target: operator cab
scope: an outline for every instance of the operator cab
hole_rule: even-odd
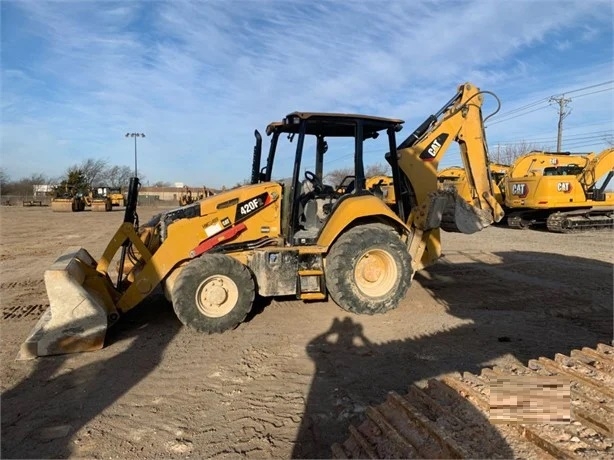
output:
[[[268,182],[272,180],[273,168],[281,137],[285,138],[280,142],[296,142],[295,154],[292,177],[282,183],[284,190],[282,213],[282,225],[288,243],[295,245],[315,244],[318,236],[338,203],[353,196],[370,193],[365,187],[365,178],[363,158],[363,144],[367,141],[378,138],[382,131],[389,136],[386,147],[392,151],[396,151],[396,133],[402,129],[403,120],[351,114],[327,113],[293,112],[285,117],[281,122],[273,122],[267,126],[266,133],[271,136],[269,152],[265,166],[260,170],[261,144],[261,135],[256,131],[251,183]],[[348,183],[328,185],[324,183],[324,157],[328,149],[328,140],[342,138],[353,139],[351,146],[354,155],[352,182]],[[315,170],[311,171],[300,166],[309,163],[307,144],[315,144]]]

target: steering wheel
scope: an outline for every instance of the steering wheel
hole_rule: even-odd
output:
[[[313,172],[306,170],[304,174],[305,179],[312,183],[314,187],[315,191],[320,193],[324,190],[324,186],[320,178],[316,176]]]

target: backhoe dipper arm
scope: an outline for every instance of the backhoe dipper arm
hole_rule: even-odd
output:
[[[502,219],[504,212],[495,199],[488,164],[488,154],[481,108],[484,93],[492,94],[498,100],[494,94],[482,91],[468,82],[458,87],[457,93],[436,115],[432,115],[397,148],[398,167],[407,177],[413,190],[414,200],[411,218],[415,219],[414,224],[423,230],[438,227],[436,218],[432,219],[434,208],[445,206],[441,196],[437,197],[437,171],[439,163],[453,141],[458,143],[473,200],[469,207],[477,219],[475,229],[460,226],[458,230],[464,233],[471,233]],[[441,209],[434,212],[441,215]]]

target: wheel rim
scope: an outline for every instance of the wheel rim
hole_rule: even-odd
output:
[[[395,285],[398,274],[398,269],[394,259],[391,254],[386,251],[379,249],[373,249],[364,253],[359,259],[354,270],[354,276],[357,287],[366,295],[372,297],[379,297],[388,293]]]
[[[207,278],[201,282],[196,291],[195,298],[197,307],[202,314],[209,317],[218,318],[226,315],[234,308],[238,300],[239,293],[236,283],[231,279],[224,275],[215,275]]]

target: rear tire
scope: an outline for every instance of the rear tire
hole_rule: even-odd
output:
[[[411,258],[404,243],[392,228],[381,224],[369,224],[350,229],[335,242],[326,259],[326,283],[329,294],[340,307],[349,312],[361,314],[371,314],[382,313],[395,308],[405,296],[410,284],[412,271]]]
[[[244,265],[229,256],[220,254],[206,254],[201,257],[191,261],[182,268],[172,288],[171,297],[174,310],[182,323],[200,332],[211,333],[218,333],[234,328],[243,321],[251,309],[253,304],[255,293],[255,285],[252,275]]]

